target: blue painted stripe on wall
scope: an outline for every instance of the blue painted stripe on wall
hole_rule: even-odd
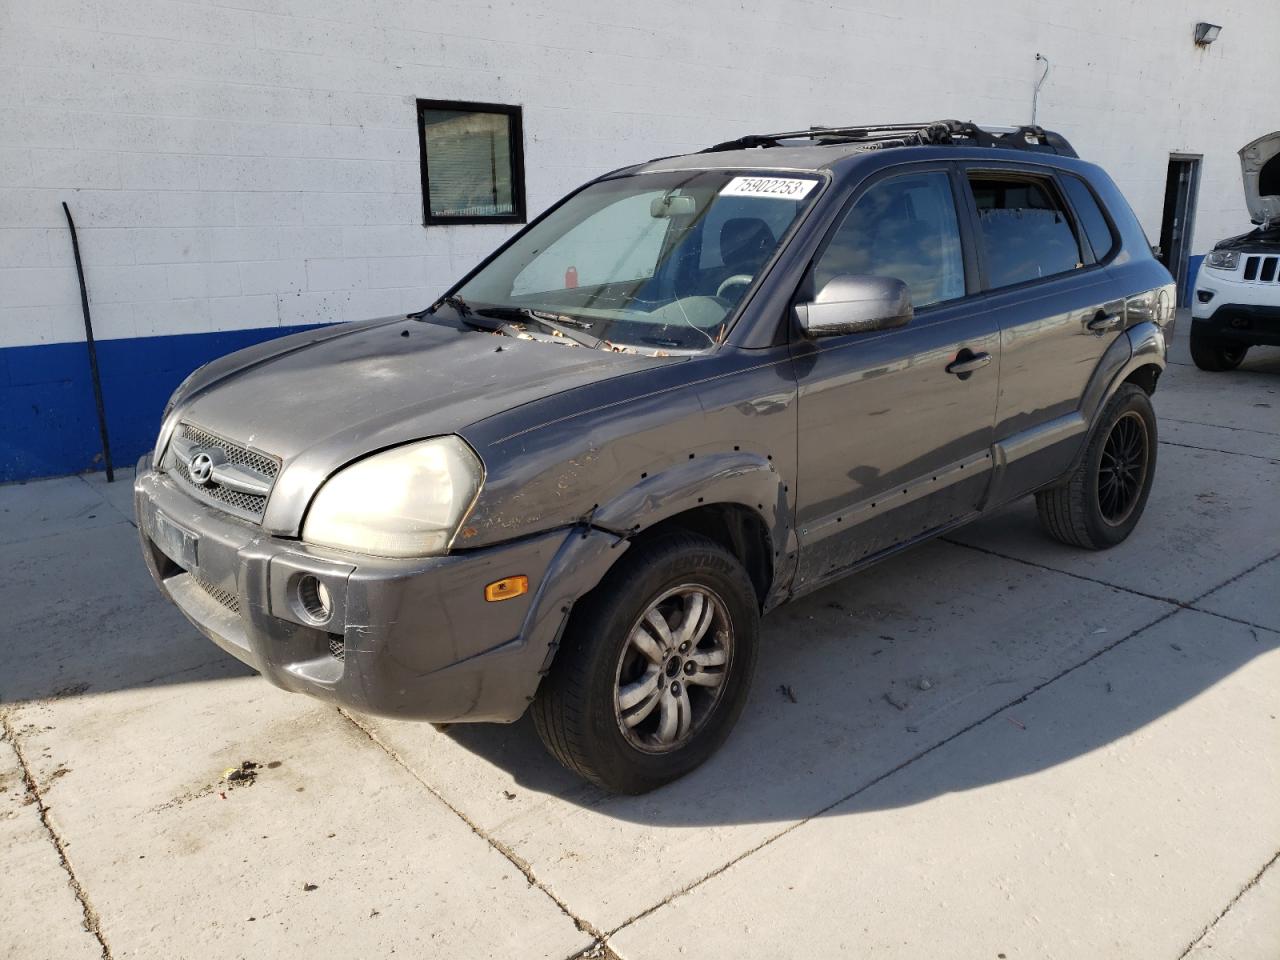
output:
[[[1184,305],[1191,305],[1194,294],[1194,285],[1201,263],[1206,255],[1191,255],[1188,261],[1188,269],[1185,288],[1181,302]]]
[[[104,469],[86,347],[83,342],[0,348],[0,483]],[[97,346],[113,461],[117,467],[130,466],[153,445],[165,402],[179,383],[195,368],[215,358],[257,343],[311,328],[305,325],[220,332],[97,341]]]

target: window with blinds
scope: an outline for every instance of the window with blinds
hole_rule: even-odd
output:
[[[521,114],[520,107],[491,104],[418,100],[418,109],[425,225],[474,222],[519,223],[525,222]]]

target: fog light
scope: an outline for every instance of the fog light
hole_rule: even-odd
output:
[[[1200,303],[1207,303],[1211,301],[1214,295],[1213,291],[1203,290],[1198,290],[1196,294],[1197,298]]]
[[[330,619],[332,612],[332,602],[329,590],[320,579],[313,575],[305,575],[298,581],[297,597],[300,608],[309,619],[318,624],[326,623]]]

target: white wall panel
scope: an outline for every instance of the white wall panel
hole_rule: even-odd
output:
[[[76,287],[59,203],[68,201],[81,228],[88,281],[107,338],[340,320],[423,305],[515,229],[489,226],[422,227],[415,97],[523,104],[529,212],[536,213],[578,183],[612,167],[757,131],[824,123],[952,117],[998,123],[1029,122],[1037,51],[1052,61],[1038,116],[1115,176],[1153,238],[1158,234],[1167,158],[1171,151],[1204,154],[1194,250],[1248,228],[1237,173],[1236,148],[1280,122],[1273,103],[1280,86],[1280,5],[1271,0],[1012,3],[1007,0],[832,0],[710,0],[471,2],[304,0],[0,0],[0,55],[7,97],[0,107],[0,347],[78,339]],[[1224,25],[1219,42],[1201,51],[1190,40],[1195,20],[1207,17]]]

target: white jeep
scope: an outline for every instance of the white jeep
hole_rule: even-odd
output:
[[[1201,263],[1194,289],[1190,346],[1193,361],[1201,370],[1222,371],[1237,368],[1251,345],[1280,346],[1280,130],[1254,140],[1240,150],[1244,190],[1251,221],[1258,226],[1248,233],[1220,241]]]

